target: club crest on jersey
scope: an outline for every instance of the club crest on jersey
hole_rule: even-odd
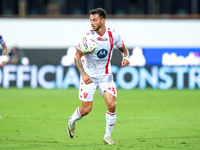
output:
[[[106,49],[102,49],[97,52],[97,57],[101,59],[101,58],[105,58],[107,56],[108,52]]]
[[[84,92],[86,93],[83,93],[84,98],[87,98],[88,94],[89,93]]]
[[[100,41],[108,41],[108,38],[106,38],[98,37],[97,40]]]

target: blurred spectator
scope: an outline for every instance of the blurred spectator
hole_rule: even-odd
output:
[[[26,57],[25,56],[23,50],[22,50],[15,46],[15,47],[12,48],[10,53],[9,54],[9,59],[8,64],[17,64],[28,65],[29,63],[29,59]]]
[[[5,41],[4,41],[2,36],[0,34],[0,44],[2,45],[3,49],[2,56],[0,56],[0,67],[4,67],[6,64],[8,60],[8,58],[9,48],[8,50],[6,43],[5,45]]]

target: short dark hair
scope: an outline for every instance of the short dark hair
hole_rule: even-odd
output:
[[[95,8],[97,9],[90,10],[90,13],[91,15],[98,14],[100,18],[102,18],[106,19],[106,11],[102,8]]]

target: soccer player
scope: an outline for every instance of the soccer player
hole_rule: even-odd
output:
[[[97,86],[99,90],[104,99],[107,106],[106,119],[106,132],[103,140],[106,144],[113,145],[117,145],[111,138],[111,131],[112,131],[116,121],[116,103],[117,93],[115,85],[113,80],[113,76],[111,72],[111,60],[114,44],[122,53],[123,58],[121,63],[122,67],[131,65],[128,59],[129,53],[122,40],[119,34],[109,28],[105,27],[106,15],[105,9],[100,8],[96,8],[98,9],[90,10],[90,18],[91,26],[93,29],[88,32],[87,35],[92,35],[96,40],[98,45],[96,51],[90,54],[84,54],[79,51],[79,46],[75,55],[74,62],[81,75],[80,80],[79,94],[79,98],[82,102],[82,106],[77,108],[74,112],[73,115],[68,118],[68,133],[71,138],[73,138],[75,133],[75,125],[76,121],[82,119],[85,115],[89,114],[92,109],[93,101],[93,96],[96,90]]]
[[[8,61],[8,57],[9,51],[5,43],[5,41],[4,41],[2,36],[0,34],[0,44],[2,45],[3,49],[2,55],[4,56],[1,56],[0,65],[0,67],[4,67],[7,63]]]

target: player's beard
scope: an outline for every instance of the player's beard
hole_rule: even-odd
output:
[[[102,24],[100,24],[95,28],[93,28],[94,31],[98,31],[102,26]]]

